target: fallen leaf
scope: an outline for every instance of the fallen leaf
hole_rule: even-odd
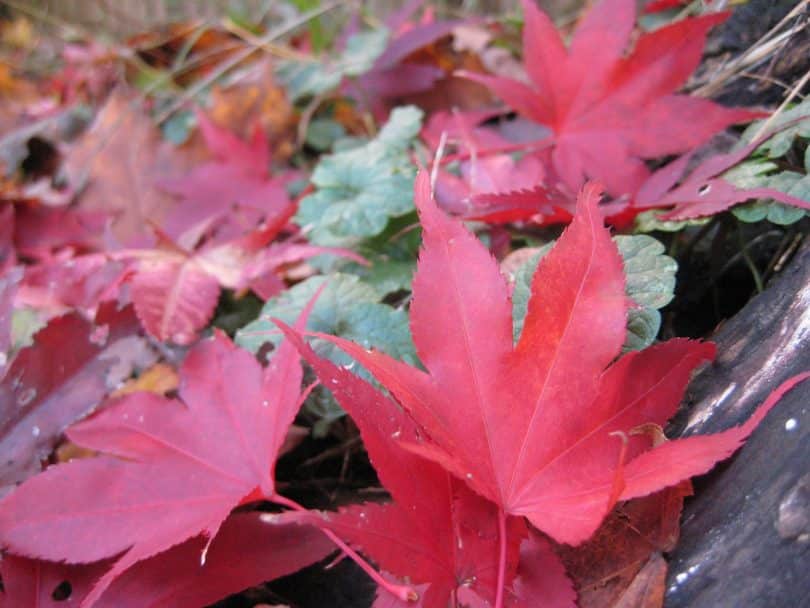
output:
[[[15,483],[22,481],[40,470],[40,461],[48,456],[66,427],[91,412],[102,400],[109,390],[111,382],[118,382],[110,376],[118,358],[117,345],[127,343],[129,353],[120,353],[126,357],[136,356],[129,338],[138,325],[131,325],[131,310],[111,316],[105,311],[99,314],[94,325],[74,313],[54,319],[34,336],[33,345],[20,351],[10,363],[0,383],[0,449],[4,455],[0,471],[0,484],[4,493]]]
[[[599,180],[615,196],[636,192],[649,173],[642,160],[689,151],[729,125],[757,117],[757,113],[742,109],[728,109],[704,99],[674,94],[699,64],[707,31],[727,19],[728,12],[681,20],[640,36],[630,52],[626,54],[633,30],[636,4],[634,0],[603,0],[594,6],[578,26],[567,49],[550,18],[529,0],[523,0],[525,24],[523,36],[524,63],[532,85],[506,78],[467,73],[466,77],[487,86],[519,113],[552,129],[554,136],[551,166],[571,192],[577,191],[587,178]]]
[[[194,162],[193,152],[186,152],[162,140],[160,133],[129,92],[119,89],[111,95],[88,131],[67,151],[64,167],[65,173],[72,188],[79,192],[78,209],[90,212],[100,212],[109,215],[112,221],[112,232],[119,241],[130,246],[151,242],[150,222],[159,222],[173,205],[173,198],[157,187],[156,180],[177,174]]]
[[[393,503],[352,505],[334,513],[324,513],[320,522],[350,541],[374,559],[383,570],[419,584],[427,584],[419,605],[428,608],[445,608],[450,598],[463,586],[491,600],[495,595],[499,538],[494,505],[475,495],[440,467],[401,448],[396,439],[417,440],[417,429],[399,407],[350,371],[318,356],[300,337],[279,321],[279,326],[342,406],[357,424],[372,463],[382,483],[395,499]],[[520,541],[526,527],[517,517],[509,521],[508,579],[514,578]],[[312,512],[293,516],[298,520],[313,523],[319,522],[317,514]]]
[[[84,600],[82,606],[91,606],[117,577],[135,564],[199,534],[212,540],[232,509],[239,504],[274,495],[273,465],[300,403],[301,368],[292,345],[282,345],[265,372],[248,352],[238,349],[220,334],[192,349],[181,368],[180,400],[172,400],[150,393],[135,393],[124,397],[89,420],[72,427],[66,434],[74,443],[109,454],[98,458],[80,460],[58,465],[27,481],[0,503],[0,540],[10,551],[32,557],[80,564],[121,555]]]
[[[321,559],[333,551],[334,547],[319,531],[309,527],[268,525],[262,522],[258,513],[233,514],[224,524],[208,549],[205,538],[194,538],[135,565],[114,582],[95,604],[95,608],[188,608],[192,606],[204,606],[247,588],[291,573]],[[11,608],[35,605],[42,608],[77,608],[109,563],[86,565],[69,565],[39,561],[7,555],[0,564],[5,592],[0,598],[0,606]],[[69,592],[66,600],[53,592],[56,587]],[[200,564],[200,557],[206,554],[205,564]]]
[[[577,216],[535,273],[525,324],[518,343],[513,347],[511,309],[506,282],[484,247],[457,222],[442,215],[431,198],[428,177],[424,173],[417,178],[416,197],[425,240],[414,282],[410,324],[417,351],[427,373],[340,338],[318,335],[337,344],[371,372],[397,399],[431,440],[402,442],[406,448],[438,463],[511,515],[521,515],[558,542],[580,544],[592,535],[617,501],[643,496],[709,470],[715,463],[734,452],[779,398],[766,400],[746,424],[714,435],[676,440],[654,448],[647,438],[632,434],[633,429],[649,422],[661,426],[675,413],[693,368],[714,356],[714,345],[678,339],[627,354],[614,362],[624,342],[627,308],[621,258],[597,212],[598,189],[588,186],[579,197]]]
[[[639,498],[620,505],[611,513],[593,537],[582,545],[575,547],[559,546],[558,550],[569,574],[575,582],[579,597],[580,608],[615,607],[623,596],[632,597],[636,593],[633,588],[644,587],[650,574],[658,575],[661,569],[660,554],[671,551],[678,544],[680,520],[684,498],[692,494],[691,483],[684,482],[676,486],[665,489],[650,496]],[[641,572],[649,566],[648,573]],[[662,568],[666,573],[666,561]],[[640,577],[639,583],[633,582]]]
[[[722,212],[736,204],[753,198],[769,198],[801,209],[810,210],[810,202],[771,187],[740,188],[720,176],[745,159],[763,143],[761,138],[733,152],[711,156],[689,171],[685,178],[689,162],[695,153],[687,154],[656,170],[639,189],[630,205],[633,210],[645,210],[657,208],[669,209],[658,217],[665,221],[679,221],[707,216]]]

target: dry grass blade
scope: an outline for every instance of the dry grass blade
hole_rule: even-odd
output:
[[[225,61],[205,78],[198,81],[172,102],[156,119],[156,124],[161,124],[191,99],[204,90],[227,72],[239,64],[262,47],[287,34],[311,20],[340,6],[341,2],[333,1],[303,14],[299,17],[270,31],[256,40],[257,45],[248,46]]]
[[[800,0],[790,12],[772,28],[743,53],[718,71],[707,74],[692,84],[689,88],[694,95],[709,97],[717,93],[729,82],[743,75],[746,70],[771,57],[789,41],[791,37],[807,27],[806,19],[795,25],[790,26],[794,19],[800,16],[807,8],[810,0]]]

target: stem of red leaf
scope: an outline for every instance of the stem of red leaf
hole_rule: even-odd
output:
[[[386,580],[352,548],[330,530],[325,527],[319,527],[319,529],[374,580],[377,584],[402,601],[414,601],[418,600],[418,594],[411,586],[394,584]],[[285,506],[296,511],[308,511],[306,508],[292,500],[279,495],[274,495],[271,500],[280,505]]]
[[[498,570],[496,590],[495,608],[503,608],[503,601],[505,580],[506,568],[506,551],[507,547],[506,528],[506,514],[503,508],[499,508],[498,513],[499,537],[499,553]]]

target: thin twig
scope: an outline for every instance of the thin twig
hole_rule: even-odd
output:
[[[331,530],[325,526],[318,526],[321,532],[329,538],[339,548],[348,556],[376,582],[381,587],[399,599],[404,602],[412,602],[418,600],[419,596],[413,588],[407,585],[399,585],[386,580],[364,559],[346,543]],[[294,501],[283,496],[277,494],[271,497],[271,501],[299,512],[307,512],[308,510]]]
[[[789,94],[780,105],[760,127],[754,135],[752,136],[751,141],[755,141],[764,135],[768,130],[775,120],[787,107],[794,98],[798,95],[810,78],[810,70],[808,70],[800,80],[795,85]]]
[[[507,532],[506,521],[506,514],[504,509],[499,506],[498,513],[499,543],[499,558],[498,563],[496,595],[495,604],[495,608],[502,608],[504,597],[504,587],[506,580],[506,557],[507,541],[506,536]]]
[[[746,244],[745,240],[743,236],[741,224],[738,222],[737,232],[738,236],[738,243],[740,247],[742,256],[745,263],[749,269],[753,279],[757,293],[762,293],[764,290],[764,286],[762,277],[754,261],[751,257]]]
[[[790,84],[776,78],[769,76],[746,71],[739,72],[740,77],[748,78],[772,84],[781,88],[788,92],[793,88]],[[799,94],[799,97],[803,98],[806,96]]]
[[[430,182],[431,192],[434,192],[438,177],[438,173],[442,158],[444,154],[447,141],[447,131],[442,131],[436,153],[433,160],[430,177]]]
[[[306,137],[309,126],[315,113],[320,106],[332,93],[325,91],[314,96],[302,112],[297,128],[296,137],[296,151],[302,150],[306,142]]]
[[[795,33],[806,27],[806,23],[796,26],[780,34],[780,30],[807,7],[809,0],[801,0],[787,15],[743,53],[727,65],[725,69],[706,77],[702,85],[694,84],[693,94],[701,96],[710,96],[730,80],[739,75],[740,71],[765,59],[769,56],[782,44]]]
[[[295,60],[300,62],[317,63],[317,60],[312,56],[282,45],[271,42],[264,42],[257,36],[235,23],[229,19],[225,19],[222,24],[223,28],[227,31],[233,34],[245,42],[272,55],[285,59]]]

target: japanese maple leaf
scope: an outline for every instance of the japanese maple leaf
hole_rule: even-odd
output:
[[[325,557],[334,550],[333,544],[314,528],[295,526],[270,526],[262,522],[258,513],[240,513],[228,518],[211,544],[205,563],[200,565],[199,555],[205,550],[205,538],[193,538],[154,557],[140,562],[116,579],[96,604],[96,608],[184,608],[207,605],[246,588],[289,574]],[[105,562],[86,565],[70,565],[39,561],[8,555],[0,563],[5,592],[0,597],[0,607],[7,608],[30,606],[53,608],[77,607],[90,592],[96,579],[104,572]],[[64,582],[69,583],[70,595],[67,600],[55,599],[54,589]]]
[[[216,159],[196,167],[183,177],[161,179],[158,183],[163,190],[183,199],[168,216],[162,228],[175,239],[182,235],[193,235],[195,226],[202,230],[213,223],[218,223],[222,238],[232,238],[244,232],[244,226],[254,226],[264,219],[268,221],[284,212],[291,202],[285,188],[286,183],[296,176],[292,171],[276,179],[270,176],[270,152],[265,134],[257,124],[249,141],[243,141],[231,132],[217,125],[199,110],[197,116],[199,127],[208,148]],[[190,242],[180,242],[184,246],[190,246]]]
[[[654,208],[672,208],[660,215],[661,219],[675,221],[707,216],[719,213],[739,203],[756,198],[769,198],[797,207],[810,210],[810,202],[769,187],[740,188],[719,176],[745,159],[770,136],[765,136],[733,152],[711,156],[702,162],[685,176],[688,165],[694,154],[687,154],[669,163],[652,174],[637,191],[630,208],[634,210],[644,210]]]
[[[679,338],[618,358],[625,339],[627,309],[622,262],[597,209],[598,189],[588,185],[579,196],[576,217],[535,272],[525,324],[517,344],[513,344],[509,289],[494,260],[472,234],[438,210],[430,195],[429,179],[423,174],[417,178],[415,199],[420,213],[424,242],[412,288],[411,329],[418,354],[427,373],[340,338],[328,337],[370,371],[406,409],[430,441],[401,441],[409,450],[439,463],[509,515],[521,515],[558,542],[578,544],[590,537],[617,501],[642,496],[708,470],[736,450],[776,401],[769,398],[746,424],[712,436],[674,440],[654,448],[637,430],[651,424],[662,426],[675,412],[694,366],[714,356],[714,345]]]
[[[610,193],[616,196],[634,192],[649,174],[642,160],[690,150],[730,124],[751,119],[757,115],[747,110],[725,108],[707,100],[673,93],[683,84],[699,63],[707,30],[728,18],[728,13],[717,13],[692,19],[684,19],[641,36],[627,56],[635,18],[635,0],[603,0],[592,9],[576,29],[568,50],[549,17],[540,11],[531,0],[523,0],[525,23],[523,38],[524,61],[531,85],[506,78],[467,73],[463,75],[487,86],[520,114],[553,130],[555,140],[551,158],[552,168],[573,193],[589,178],[602,182]]]
[[[122,283],[127,278],[127,265],[115,260],[103,253],[90,253],[83,255],[76,255],[72,249],[64,249],[42,262],[25,267],[25,273],[16,298],[17,305],[30,307],[47,316],[53,316],[77,310],[92,318],[102,302],[116,299]]]
[[[545,167],[540,157],[533,154],[527,154],[517,161],[504,151],[525,146],[507,140],[491,129],[478,124],[498,113],[490,111],[466,112],[455,111],[451,113],[436,113],[423,130],[422,137],[433,147],[437,162],[442,163],[460,157],[460,177],[442,168],[437,173],[435,192],[437,202],[447,211],[465,219],[497,223],[531,219],[539,224],[570,220],[571,199],[545,185]],[[460,150],[456,154],[443,157],[440,148],[449,144]]]
[[[452,33],[463,21],[431,21],[426,22],[411,25],[402,31],[395,33],[394,38],[383,53],[377,58],[372,69],[358,79],[358,84],[369,93],[366,97],[372,99],[376,97],[387,98],[402,97],[430,89],[435,82],[447,76],[445,70],[439,66],[405,61],[410,55],[423,48]]]
[[[344,249],[313,246],[294,238],[279,242],[270,243],[283,229],[292,209],[287,214],[243,236],[224,242],[207,243],[195,250],[186,250],[173,243],[167,234],[162,235],[162,248],[139,250],[126,250],[115,253],[116,257],[135,261],[131,278],[132,296],[136,311],[146,330],[159,340],[185,344],[192,343],[214,312],[222,288],[241,290],[251,288],[265,299],[284,288],[284,282],[273,274],[279,267],[323,253],[328,253],[351,258],[362,264],[367,263],[364,259],[350,251]],[[268,283],[268,278],[276,280]]]
[[[93,324],[74,312],[54,319],[33,336],[33,344],[19,351],[7,365],[0,365],[0,452],[4,455],[0,470],[0,494],[4,495],[18,483],[40,471],[42,462],[51,452],[66,428],[92,411],[121,379],[129,375],[148,351],[137,333],[139,325],[130,306],[119,311],[113,305],[101,308]]]
[[[451,598],[462,592],[475,594],[490,603],[495,598],[498,584],[499,531],[496,506],[472,492],[438,465],[403,449],[396,440],[417,441],[418,430],[401,408],[355,374],[320,357],[295,333],[279,322],[293,344],[357,424],[370,459],[381,481],[394,499],[393,503],[356,505],[323,515],[326,526],[361,549],[385,571],[427,587],[420,599],[420,606],[427,608],[445,608]],[[525,526],[519,518],[509,518],[505,543],[507,550],[503,579],[507,588],[515,577],[521,540],[526,534]],[[545,572],[537,573],[535,589],[568,589],[568,603],[552,604],[548,606],[573,606],[573,591],[560,563],[553,575],[547,577]],[[296,514],[296,519],[324,525],[314,513]],[[531,596],[513,597],[514,606],[518,606]]]
[[[13,553],[69,563],[84,563],[119,556],[112,567],[99,581],[81,605],[92,606],[112,581],[132,565],[200,534],[212,539],[232,509],[241,503],[275,495],[274,464],[288,429],[301,403],[300,386],[302,370],[294,347],[283,343],[265,371],[249,353],[235,347],[226,337],[218,334],[191,350],[182,367],[179,399],[169,399],[150,393],[134,393],[67,431],[67,435],[74,443],[106,454],[97,458],[75,461],[53,467],[24,483],[0,503],[0,543]]]

